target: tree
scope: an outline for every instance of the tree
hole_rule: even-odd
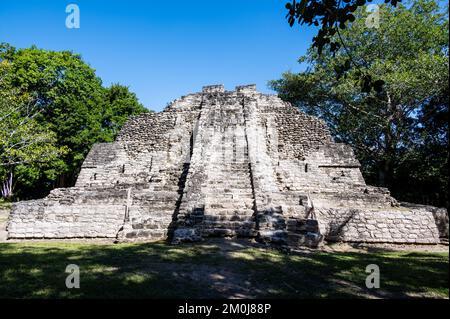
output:
[[[19,183],[30,185],[42,176],[49,178],[54,178],[57,172],[56,168],[64,163],[58,158],[66,153],[66,148],[56,146],[56,135],[49,130],[48,126],[42,125],[37,122],[36,117],[39,113],[39,111],[30,99],[26,99],[24,96],[18,97],[12,89],[6,91],[3,80],[5,75],[10,65],[7,61],[0,62],[0,87],[4,87],[0,92],[0,181],[4,182],[0,185],[2,197],[7,198],[12,197],[14,188],[13,182],[16,181],[16,175]]]
[[[302,25],[306,23],[310,26],[313,25],[319,28],[317,34],[313,39],[313,47],[317,48],[319,56],[325,47],[333,54],[341,48],[346,49],[346,44],[342,37],[340,29],[344,30],[349,23],[353,23],[356,19],[354,13],[368,2],[372,2],[372,0],[291,0],[285,6],[288,11],[286,16],[291,27],[297,22]],[[347,60],[336,68],[338,77],[355,67],[359,70],[358,77],[362,92],[369,92],[373,89],[377,92],[381,92],[384,81],[380,79],[374,79],[370,74],[365,72],[365,65],[364,61],[358,61],[353,58],[347,51]],[[400,0],[385,0],[384,2],[395,7]]]
[[[314,45],[309,50],[307,55],[300,58],[300,62],[306,62],[309,66],[306,71],[298,74],[285,73],[280,80],[272,81],[271,85],[283,98],[295,104],[307,113],[321,117],[328,123],[336,139],[350,144],[355,150],[363,165],[363,171],[369,182],[390,188],[394,195],[402,199],[436,203],[448,205],[448,196],[441,191],[447,185],[448,169],[447,165],[448,149],[448,65],[448,9],[444,13],[434,0],[416,0],[408,6],[399,5],[397,9],[384,5],[380,6],[381,23],[379,28],[366,28],[365,23],[366,13],[360,9],[355,12],[355,20],[340,34],[347,46],[334,51],[326,47],[320,55]],[[385,84],[380,92],[363,92],[359,89],[361,78],[360,70],[353,68],[342,75],[339,69],[341,65],[346,63],[349,54],[354,60],[365,64],[365,71],[370,77],[382,79]],[[425,181],[435,187],[425,188]],[[419,162],[424,163],[410,171]],[[439,200],[434,194],[439,190]]]
[[[110,136],[115,137],[129,116],[135,114],[143,112],[147,112],[138,101],[137,97],[134,93],[130,92],[128,87],[121,85],[117,83],[112,85],[106,89],[104,98],[105,104],[103,116],[103,125],[110,130]]]
[[[0,49],[0,63],[8,63],[9,67],[3,78],[3,85],[13,89],[17,97],[26,99],[36,112],[32,120],[46,129],[56,140],[56,147],[68,150],[60,157],[63,165],[58,165],[53,168],[58,170],[57,174],[43,178],[31,185],[27,192],[39,197],[44,194],[37,190],[47,191],[55,186],[60,187],[73,185],[83,160],[94,143],[112,141],[128,116],[148,111],[137,101],[136,96],[128,91],[126,87],[114,84],[111,88],[103,88],[101,80],[95,75],[95,70],[83,61],[80,55],[67,51],[58,52],[39,49],[35,47],[23,49],[16,49],[7,44],[1,44]],[[25,193],[26,185],[21,184],[19,188]]]

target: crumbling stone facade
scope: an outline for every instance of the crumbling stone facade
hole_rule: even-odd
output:
[[[448,212],[424,206],[400,205],[385,189],[366,185],[360,171],[360,165],[349,146],[333,142],[326,125],[320,120],[307,115],[275,96],[258,93],[254,85],[240,86],[233,91],[226,91],[222,85],[203,87],[202,92],[181,97],[170,104],[163,112],[144,114],[131,118],[125,125],[114,143],[95,145],[84,162],[75,187],[54,190],[45,199],[15,203],[8,224],[8,238],[116,238],[120,240],[156,240],[167,239],[173,242],[194,241],[210,236],[232,236],[253,237],[263,241],[287,244],[316,246],[323,240],[357,242],[438,244],[441,237],[448,236]]]

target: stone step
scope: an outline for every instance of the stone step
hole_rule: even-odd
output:
[[[217,157],[213,158],[212,159],[208,164],[211,167],[220,167],[240,169],[248,169],[249,167],[250,162],[247,160],[241,161],[237,161],[237,160],[232,158],[228,158],[224,156],[222,156],[218,158]],[[246,155],[244,154],[239,154],[238,156],[240,157]],[[232,152],[234,153],[234,149]]]
[[[205,205],[205,213],[210,214],[214,214],[217,210],[221,211],[222,210],[252,210],[253,208],[253,203],[245,204],[230,203],[226,204],[223,203],[221,204]]]
[[[227,183],[231,185],[250,185],[250,176],[240,176],[225,174],[221,175],[213,176],[209,176],[208,180],[202,183],[207,184],[220,184]]]
[[[202,187],[215,188],[224,188],[237,189],[241,189],[246,188],[251,189],[251,186],[250,181],[246,182],[241,180],[236,183],[233,183],[229,180],[220,180],[216,181],[210,181],[206,184],[201,184]]]
[[[208,211],[208,215],[221,216],[233,216],[237,215],[248,216],[252,216],[255,212],[251,209],[230,209],[219,208],[215,209],[211,209]],[[197,214],[195,211],[192,215],[205,215],[205,214],[204,210],[199,210]]]
[[[125,239],[130,240],[148,239],[155,240],[159,240],[166,239],[167,237],[167,230],[159,229],[137,229],[128,232],[124,234]]]
[[[253,228],[255,228],[256,224],[255,222],[251,220],[239,221],[232,221],[210,220],[203,220],[202,224],[200,225],[204,228],[215,228],[224,229],[222,228],[231,229]]]
[[[289,232],[300,233],[304,232],[305,233],[309,232],[318,233],[319,231],[318,224],[317,220],[307,219],[293,218],[289,218],[285,220],[286,224],[286,227]]]
[[[254,214],[253,213],[249,213],[243,214],[244,213],[236,214],[228,214],[228,215],[212,211],[211,212],[207,212],[204,216],[203,214],[202,217],[207,217],[207,219],[216,220],[216,219],[229,220],[237,220],[235,221],[252,219],[254,218]]]
[[[235,202],[228,201],[230,202],[224,202],[224,201],[212,203],[206,203],[205,206],[205,211],[213,211],[216,209],[236,209],[238,210],[242,208],[251,209],[252,209],[254,204],[253,200],[240,200]]]
[[[211,228],[205,228],[201,230],[202,235],[206,237],[232,237],[236,236],[241,237],[254,237],[257,235],[257,231],[253,229],[249,228],[250,229],[231,229]]]
[[[132,201],[132,205],[137,206],[141,205],[142,206],[157,206],[167,204],[171,205],[176,203],[178,197],[174,198],[160,199],[139,199],[133,198]]]
[[[138,212],[131,210],[130,211],[130,216],[131,220],[153,220],[160,219],[162,220],[167,219],[171,219],[174,213],[174,210],[158,211],[152,211]]]
[[[133,193],[132,200],[134,202],[139,202],[151,204],[153,203],[166,202],[177,201],[180,195],[179,194],[174,192],[173,195],[167,195],[167,193],[160,193],[154,192],[156,193],[149,193],[142,196],[137,196]]]
[[[250,176],[250,172],[248,171],[235,171],[233,172],[229,170],[213,169],[212,170],[214,171],[214,175],[209,175],[209,180],[219,180],[224,179],[236,181],[243,180],[249,180]]]
[[[229,203],[238,204],[242,203],[245,204],[252,204],[254,203],[254,199],[249,195],[241,195],[234,193],[217,194],[211,193],[205,193],[206,203],[213,204],[220,204],[225,203],[225,204]]]
[[[179,190],[179,186],[173,185],[174,186],[170,186],[164,185],[166,186],[159,186],[151,187],[152,191],[156,192],[163,191],[174,192],[178,192]]]
[[[156,216],[165,216],[172,215],[174,212],[176,208],[175,204],[173,207],[160,207],[162,208],[149,207],[145,209],[145,213],[143,214],[150,214]]]
[[[212,169],[214,173],[214,175],[210,175],[208,179],[219,179],[225,177],[236,180],[238,180],[244,177],[249,177],[251,173],[247,170],[243,171],[243,170],[238,171],[236,170],[233,171],[229,170],[222,170],[219,168],[215,169]]]
[[[320,234],[316,233],[309,233],[301,234],[288,232],[287,239],[287,244],[294,247],[305,246],[309,247],[314,248],[318,247],[320,243],[322,238]]]
[[[248,168],[250,162],[246,159],[242,161],[232,160],[226,158],[222,156],[218,158],[222,158],[225,160],[221,162],[213,161],[209,162],[209,165],[217,165],[229,167],[244,168]],[[238,155],[240,156],[244,155],[242,154]]]
[[[205,194],[223,194],[221,193],[227,194],[231,193],[232,194],[236,194],[241,196],[244,195],[253,196],[253,192],[251,189],[247,190],[243,189],[235,189],[232,187],[216,187],[215,186],[214,191],[206,191]]]
[[[253,215],[240,215],[242,214],[236,215],[208,215],[210,214],[202,216],[202,221],[213,222],[238,222],[253,221],[254,219]]]
[[[171,220],[166,222],[162,221],[148,222],[138,223],[134,223],[130,226],[132,226],[132,229],[152,229],[167,230],[167,229],[172,221]]]
[[[212,182],[211,180],[209,184],[201,185],[202,187],[217,190],[225,189],[234,190],[248,190],[248,191],[252,190],[252,188],[250,182],[246,183],[242,183],[244,182],[234,184],[228,180],[226,181],[222,181]]]
[[[242,173],[246,174],[250,172],[249,168],[247,167],[238,168],[234,167],[229,167],[225,165],[212,165],[210,168],[218,172],[221,172],[233,174],[238,174]]]
[[[173,207],[163,207],[159,208],[149,207],[140,207],[136,208],[134,207],[130,207],[129,212],[130,212],[130,216],[142,216],[142,218],[159,218],[168,216],[172,216],[174,213],[176,208],[175,206]]]
[[[224,200],[231,199],[252,199],[253,201],[253,194],[250,190],[246,189],[233,190],[226,192],[222,190],[211,190],[207,189],[202,193],[206,198],[217,199],[216,201],[218,201],[221,199],[226,199]]]
[[[251,188],[251,186],[250,179],[237,179],[235,180],[230,178],[224,177],[223,178],[215,179],[211,179],[206,183],[208,184],[203,184],[200,186],[204,186],[213,187],[216,189],[225,188],[232,189],[234,188],[239,189],[245,187]]]
[[[157,202],[151,201],[153,202],[141,201],[133,201],[131,207],[139,208],[143,208],[146,210],[150,209],[151,210],[173,210],[176,206],[176,201],[172,200],[173,201],[163,201]]]

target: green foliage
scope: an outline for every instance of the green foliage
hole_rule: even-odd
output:
[[[285,6],[288,11],[286,17],[290,26],[294,26],[295,22],[302,25],[306,23],[309,26],[313,25],[319,28],[317,34],[313,39],[313,47],[318,49],[316,50],[320,56],[326,47],[333,54],[346,45],[341,36],[341,32],[357,19],[355,12],[361,9],[368,2],[372,2],[372,0],[303,0],[299,1],[295,0],[291,0]],[[335,68],[338,78],[354,67],[356,67],[359,71],[358,77],[361,91],[368,93],[374,89],[375,92],[380,92],[385,82],[381,79],[375,80],[371,74],[365,72],[365,68],[361,68],[364,64],[354,59],[348,53],[348,59],[343,64],[337,65]],[[385,3],[390,4],[394,7],[402,0],[385,0]]]
[[[306,112],[323,118],[329,125],[336,139],[350,144],[355,150],[363,165],[363,172],[370,183],[387,186],[399,199],[448,206],[447,188],[448,184],[448,48],[448,10],[444,13],[434,0],[417,0],[406,6],[400,5],[395,9],[390,6],[380,6],[381,23],[379,28],[366,28],[365,21],[367,14],[362,9],[355,11],[355,21],[340,33],[347,47],[335,51],[325,48],[320,56],[314,44],[300,62],[308,62],[308,70],[299,74],[287,73],[279,80],[271,82],[271,86],[285,99],[295,104]],[[339,67],[347,62],[349,54],[355,61],[365,65],[365,75],[383,80],[384,84],[380,92],[361,92],[361,71],[354,68],[339,76]]]
[[[135,94],[129,91],[128,87],[118,84],[114,84],[105,91],[105,105],[103,117],[103,126],[109,130],[109,136],[114,137],[118,132],[127,119],[129,115],[137,114],[146,111],[139,102]]]
[[[39,124],[35,117],[38,113],[32,106],[17,101],[12,97],[8,97],[3,94],[0,97],[0,175],[4,181],[11,173],[18,182],[27,186],[32,186],[35,182],[41,178],[55,179],[57,175],[57,171],[65,165],[59,157],[67,154],[67,147],[63,146],[60,147],[56,146],[56,134],[49,129],[48,125]]]
[[[11,92],[21,107],[14,112],[14,119],[20,123],[22,117],[32,117],[32,121],[27,121],[27,126],[18,128],[24,135],[39,131],[42,135],[35,135],[34,141],[40,141],[38,149],[23,149],[20,155],[1,155],[8,158],[19,157],[23,163],[14,166],[18,194],[30,193],[34,196],[41,196],[54,186],[69,186],[73,184],[83,160],[94,143],[112,141],[128,116],[147,111],[138,101],[135,95],[124,86],[114,85],[109,88],[104,88],[101,81],[95,74],[95,70],[83,61],[79,55],[66,51],[59,52],[42,50],[35,47],[24,49],[16,49],[7,44],[1,44],[0,49],[0,62],[4,65],[0,89],[0,93]],[[6,136],[1,136],[0,144],[13,143],[8,138],[13,123],[2,123],[5,127]],[[1,112],[8,112],[14,105],[4,101]],[[58,150],[57,160],[41,155],[53,153],[49,150]],[[0,181],[6,177],[0,172]],[[25,108],[27,112],[20,111]]]

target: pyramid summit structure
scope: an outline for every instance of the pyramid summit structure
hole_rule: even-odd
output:
[[[366,185],[360,170],[360,165],[349,145],[334,142],[325,123],[319,119],[305,114],[276,96],[259,93],[254,85],[237,86],[234,91],[226,91],[222,85],[205,86],[201,92],[187,95],[172,102],[163,112],[142,114],[129,119],[113,143],[102,143],[94,145],[84,162],[75,187],[56,189],[43,199],[15,203],[8,222],[8,239],[114,238],[120,240],[169,240],[173,242],[194,241],[213,236],[250,237],[262,241],[286,244],[316,246],[324,240],[346,242],[436,244],[448,234],[448,216],[446,210],[427,206],[399,204],[386,189]]]

